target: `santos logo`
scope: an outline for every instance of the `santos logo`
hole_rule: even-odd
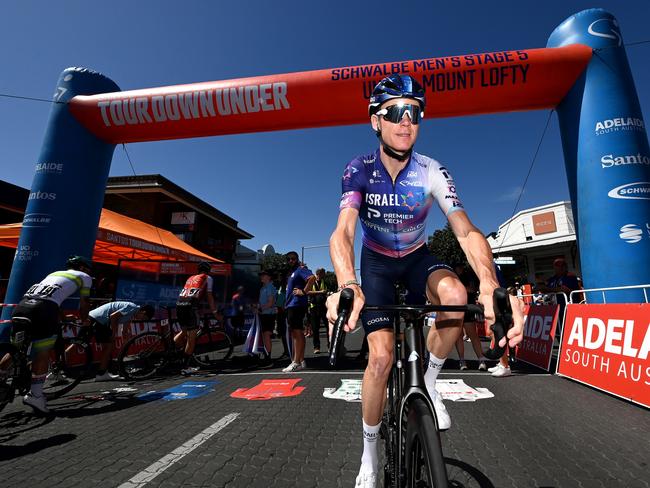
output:
[[[622,43],[622,39],[618,27],[618,22],[614,19],[603,18],[592,22],[588,27],[588,33],[594,36],[613,40],[617,41],[617,45],[620,47]],[[611,23],[610,26],[606,24]]]
[[[634,224],[628,224],[621,227],[619,237],[626,242],[630,244],[640,242],[643,236],[643,232],[641,228]]]
[[[650,182],[633,182],[614,188],[607,193],[610,198],[621,199],[635,199],[650,200]]]
[[[28,199],[31,200],[55,200],[58,194],[54,193],[49,193],[37,191],[38,192],[31,192]]]
[[[605,155],[601,157],[601,162],[602,168],[608,168],[614,166],[628,165],[635,164],[641,164],[650,165],[650,157],[638,153],[637,155],[633,155],[619,156],[614,157],[612,154]]]

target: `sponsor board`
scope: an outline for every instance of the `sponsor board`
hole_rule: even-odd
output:
[[[526,305],[524,311],[524,336],[523,340],[516,350],[516,358],[522,361],[546,370],[550,370],[550,365],[553,342],[557,325],[559,310],[559,305]]]
[[[578,381],[650,408],[650,362],[648,358],[650,351],[650,304],[631,304],[569,304],[567,308],[560,355],[558,362],[558,374]]]

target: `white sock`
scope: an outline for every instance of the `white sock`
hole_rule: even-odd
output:
[[[425,383],[427,390],[431,392],[435,390],[435,385],[437,377],[445,362],[446,358],[441,359],[437,357],[432,353],[430,353],[428,367],[426,372],[424,376]]]
[[[378,472],[378,442],[381,423],[380,423],[375,426],[370,426],[363,421],[363,452],[361,460],[361,470],[373,472]]]

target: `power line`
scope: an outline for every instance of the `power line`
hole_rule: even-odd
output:
[[[15,95],[7,94],[0,93],[0,97],[2,97],[22,100],[35,101],[50,103],[57,104],[65,104],[68,102],[55,101],[55,100],[24,96]]]
[[[526,186],[528,180],[533,168],[535,163],[550,122],[554,109],[549,111],[547,120],[542,134],[533,157],[527,174],[524,181],[520,192],[516,202],[511,216],[506,227],[501,243],[500,247],[496,250],[497,254],[503,246],[510,226],[519,204]]]

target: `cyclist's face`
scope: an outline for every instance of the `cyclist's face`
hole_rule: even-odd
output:
[[[293,269],[293,268],[297,267],[299,263],[298,258],[298,257],[294,255],[290,255],[287,257],[287,261],[289,265],[289,267]]]
[[[382,116],[373,115],[371,119],[371,124],[375,130],[381,130],[383,141],[397,151],[408,151],[415,143],[419,129],[419,125],[413,124],[407,113],[398,123],[393,123],[384,119]],[[416,107],[420,107],[416,101],[402,98],[390,100],[381,106],[382,110],[393,105],[402,104],[414,105]]]

